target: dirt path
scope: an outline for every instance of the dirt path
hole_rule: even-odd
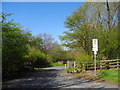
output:
[[[82,80],[75,77],[73,77],[67,74],[66,71],[64,71],[60,70],[64,68],[63,66],[59,66],[57,67],[53,67],[45,68],[41,70],[38,70],[33,73],[30,74],[33,74],[28,77],[17,79],[12,80],[5,82],[3,82],[3,89],[6,88],[102,88],[100,89],[107,88],[118,88],[115,86],[107,85],[99,83],[91,82],[87,80]]]

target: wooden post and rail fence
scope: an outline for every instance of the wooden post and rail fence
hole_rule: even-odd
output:
[[[66,71],[71,72],[77,72],[90,70],[94,70],[94,62],[79,62],[71,61],[67,61],[67,63],[66,67],[68,70]],[[96,64],[96,68],[97,70],[101,70],[106,69],[106,70],[113,69],[120,69],[120,59],[115,59],[113,60],[99,60]],[[73,68],[72,69],[72,70],[69,69]]]

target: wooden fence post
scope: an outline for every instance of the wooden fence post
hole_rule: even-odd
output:
[[[75,73],[76,62],[74,60],[74,71]]]
[[[65,70],[67,68],[65,63]]]
[[[102,60],[100,60],[100,70],[102,70]]]
[[[87,70],[87,62],[85,62],[85,70]]]
[[[83,61],[83,71],[85,71],[85,65]]]
[[[86,62],[87,68],[86,66],[86,70],[88,70],[88,62]]]
[[[67,61],[67,73],[69,73],[69,61]]]
[[[67,61],[67,67],[69,70],[70,65],[69,67],[69,61]]]
[[[117,58],[117,69],[119,69],[119,60]]]

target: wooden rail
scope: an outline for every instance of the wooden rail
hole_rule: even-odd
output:
[[[106,69],[114,69],[112,68],[117,69],[119,69],[120,67],[120,59],[117,59],[113,60],[100,60],[100,68],[103,69],[103,68]]]
[[[75,72],[89,70],[94,70],[94,62],[79,62],[71,61],[67,61],[67,65],[68,71],[71,72]],[[96,66],[97,70],[100,69],[100,70],[105,69],[120,69],[120,59],[116,59],[114,60],[99,60],[99,62],[97,62]],[[69,69],[70,69],[71,67],[75,70],[71,71]]]

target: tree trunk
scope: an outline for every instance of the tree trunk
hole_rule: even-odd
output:
[[[107,22],[108,26],[108,30],[110,30],[110,19],[111,21],[110,14],[110,9],[109,5],[108,0],[106,2],[108,15],[108,21]]]

